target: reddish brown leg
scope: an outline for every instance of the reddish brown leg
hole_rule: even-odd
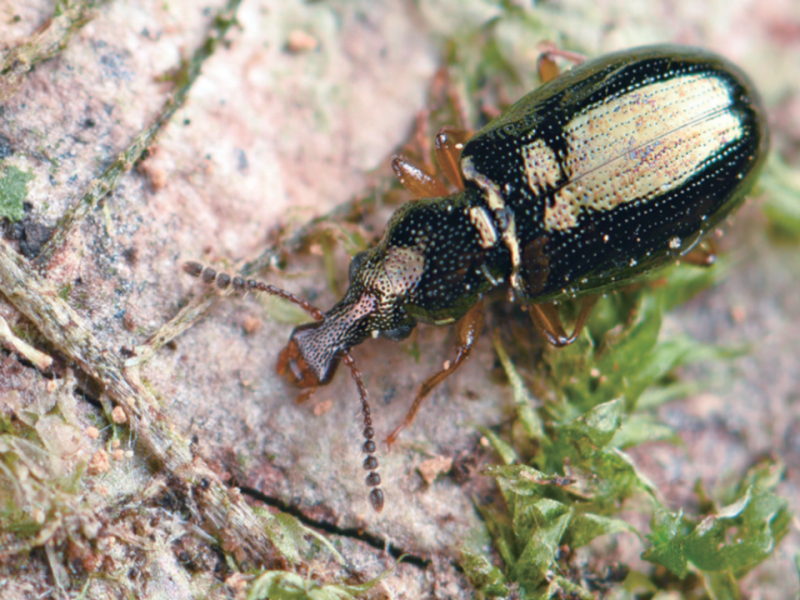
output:
[[[443,197],[449,195],[447,188],[435,178],[429,174],[422,168],[405,157],[397,156],[392,159],[392,168],[403,186],[417,198],[426,198]]]
[[[415,143],[419,152],[420,157],[423,162],[422,169],[428,173],[435,171],[435,167],[430,161],[431,151],[429,125],[430,113],[430,109],[422,109],[417,113],[415,133]]]
[[[541,79],[543,83],[550,81],[559,75],[559,70],[557,65],[554,60],[555,57],[562,57],[576,64],[585,61],[585,57],[577,53],[561,50],[553,42],[546,42],[540,46],[543,50],[539,57],[537,67]]]
[[[699,243],[686,254],[680,258],[681,262],[703,267],[709,267],[715,264],[718,250],[716,241],[712,238],[706,238]]]
[[[296,404],[302,404],[308,401],[312,397],[315,392],[317,388],[313,387],[311,388],[300,391],[295,399]]]
[[[484,300],[480,300],[455,324],[456,342],[456,356],[453,362],[447,361],[443,369],[433,375],[423,382],[411,407],[404,419],[391,433],[385,441],[390,447],[397,439],[401,431],[413,422],[424,400],[431,391],[456,371],[461,364],[466,360],[479,336],[483,326],[484,316]]]
[[[464,186],[459,166],[461,152],[465,143],[471,135],[470,132],[451,127],[444,127],[440,129],[435,138],[435,150],[437,162],[449,183],[459,190],[463,190]]]
[[[560,318],[556,307],[553,303],[541,304],[533,304],[529,306],[529,312],[534,324],[538,330],[544,334],[552,345],[560,347],[572,344],[580,334],[599,296],[586,296],[571,336],[567,335]]]

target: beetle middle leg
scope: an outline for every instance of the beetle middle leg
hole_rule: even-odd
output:
[[[561,321],[557,308],[554,303],[538,304],[533,304],[528,307],[532,320],[537,329],[544,334],[550,343],[555,346],[560,347],[572,344],[580,334],[585,325],[592,310],[600,296],[587,296],[584,300],[572,334],[568,336]]]
[[[386,439],[386,443],[390,446],[396,441],[401,431],[412,423],[420,409],[423,402],[430,392],[456,371],[461,364],[467,359],[482,330],[484,319],[484,302],[482,298],[455,324],[456,346],[456,358],[452,361],[447,361],[441,370],[431,376],[423,382],[411,407],[403,420],[391,433]]]
[[[467,131],[450,127],[441,127],[435,138],[435,151],[437,162],[448,182],[458,190],[463,190],[464,186],[458,163],[464,144],[471,134]],[[403,156],[395,156],[392,161],[392,167],[401,184],[417,198],[428,198],[441,197],[449,195],[447,187],[432,175],[423,167]]]

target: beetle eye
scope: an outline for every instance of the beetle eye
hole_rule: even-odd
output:
[[[415,324],[406,324],[391,330],[381,331],[380,333],[381,337],[383,337],[392,341],[401,341],[407,338],[411,333],[414,328]]]
[[[351,262],[349,266],[348,275],[349,281],[352,282],[355,274],[363,262],[367,255],[367,251],[361,251],[356,254],[352,257]]]

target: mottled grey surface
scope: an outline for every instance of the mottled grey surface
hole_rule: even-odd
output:
[[[187,105],[168,127],[155,152],[87,222],[47,275],[50,281],[73,285],[69,301],[96,324],[97,335],[115,347],[137,345],[171,316],[199,285],[179,270],[183,260],[234,261],[255,256],[276,226],[294,227],[364,192],[371,172],[408,138],[442,52],[442,34],[492,15],[492,5],[478,2],[359,2],[303,3],[298,0],[245,1],[230,43],[207,63]],[[470,494],[483,492],[488,482],[476,479],[463,486],[446,476],[427,486],[416,468],[426,458],[479,453],[474,426],[499,424],[511,415],[510,391],[489,379],[495,356],[485,334],[466,368],[431,395],[416,424],[389,453],[380,452],[388,508],[377,516],[368,507],[359,456],[360,436],[357,395],[345,370],[305,405],[294,404],[295,392],[274,374],[274,363],[292,328],[271,319],[258,298],[223,300],[205,320],[158,354],[142,374],[181,431],[198,437],[201,454],[244,484],[295,506],[313,518],[344,528],[357,527],[417,555],[434,558],[436,570],[402,564],[383,584],[398,598],[471,596],[452,564],[463,538],[482,530]],[[682,433],[686,448],[661,445],[633,451],[640,465],[677,506],[689,500],[697,476],[713,487],[742,473],[762,453],[785,460],[789,476],[781,490],[799,510],[797,480],[800,463],[800,265],[797,246],[770,242],[756,199],[735,216],[722,243],[736,263],[725,283],[698,296],[668,317],[665,330],[724,345],[752,344],[752,353],[729,364],[686,369],[683,375],[710,381],[703,395],[662,408],[662,416]],[[0,132],[12,151],[6,162],[36,174],[28,195],[38,219],[51,225],[154,114],[170,88],[157,79],[199,44],[208,18],[195,2],[110,3],[61,56],[37,67],[18,94],[3,107]],[[708,46],[750,70],[773,112],[775,146],[796,154],[800,137],[793,115],[800,115],[798,46],[800,15],[792,2],[577,2],[557,3],[550,19],[568,36],[562,42],[591,54],[637,44],[669,40]],[[403,416],[419,383],[449,356],[453,336],[447,329],[419,328],[419,366],[403,344],[370,340],[353,352],[372,396],[376,428],[382,438]],[[789,576],[800,541],[796,526],[776,555],[748,579],[750,598],[788,598],[798,587]],[[275,282],[328,308],[336,299],[326,286],[321,260],[313,255],[289,260],[290,278]],[[51,3],[1,0],[1,40],[9,47],[44,23]],[[393,562],[364,543],[343,539],[341,549],[351,563],[373,576]],[[289,34],[298,29],[320,42],[316,49],[292,54],[285,49]],[[114,503],[125,492],[135,493],[146,479],[138,467],[107,498]],[[30,594],[47,590],[47,570],[42,562],[31,565]],[[166,551],[157,572],[185,592],[188,586],[168,577],[173,566]],[[634,561],[642,549],[632,541],[619,552]],[[340,247],[335,256],[341,273],[346,273],[347,259]],[[15,312],[0,301],[0,313],[11,320]],[[374,218],[378,228],[388,212]]]

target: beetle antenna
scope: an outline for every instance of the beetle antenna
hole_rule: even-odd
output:
[[[375,435],[372,423],[368,392],[353,358],[348,351],[342,355],[342,360],[349,369],[358,389],[360,399],[364,425],[363,436],[365,440],[362,448],[366,456],[362,465],[368,474],[365,480],[367,486],[373,488],[369,494],[370,503],[376,512],[381,512],[384,506],[385,498],[381,485],[381,477],[377,471],[379,463],[375,455],[376,445],[373,439]],[[226,273],[217,273],[212,267],[205,267],[199,263],[191,261],[183,264],[183,270],[189,275],[199,278],[207,285],[214,285],[222,291],[232,287],[235,292],[259,291],[285,299],[303,308],[316,320],[320,321],[326,319],[321,311],[306,301],[286,291],[266,283],[250,279],[246,280],[239,276],[232,277]]]
[[[354,360],[349,352],[345,352],[341,359],[349,369],[358,389],[361,402],[364,425],[363,436],[365,440],[362,451],[367,455],[363,463],[364,469],[369,472],[365,480],[367,486],[373,488],[369,494],[369,500],[375,512],[381,512],[384,506],[385,499],[383,491],[380,487],[381,479],[377,471],[379,465],[378,460],[375,456],[376,445],[373,439],[375,434],[372,424],[371,413],[368,400],[368,393]]]
[[[212,267],[205,267],[199,263],[190,261],[183,264],[183,269],[187,274],[201,279],[205,284],[210,285],[214,284],[219,290],[226,290],[231,286],[235,292],[259,291],[282,298],[299,306],[307,312],[317,321],[325,320],[322,311],[305,300],[273,285],[251,279],[246,280],[240,276],[232,277],[226,273],[217,273]]]

